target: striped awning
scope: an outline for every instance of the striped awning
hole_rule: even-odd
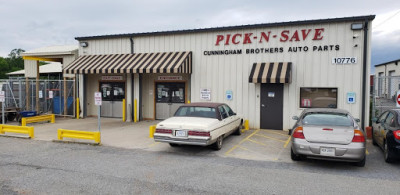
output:
[[[291,67],[292,63],[290,62],[273,62],[271,63],[255,63],[253,64],[249,78],[249,82],[254,83],[290,83],[291,81]]]
[[[75,74],[84,74],[107,73],[188,73],[190,74],[192,70],[192,52],[165,52],[161,53],[147,53],[125,54],[87,55],[85,55],[80,57],[74,61],[68,66],[64,68],[64,73]]]

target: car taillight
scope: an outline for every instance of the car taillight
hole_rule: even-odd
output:
[[[209,137],[210,136],[210,132],[196,131],[190,131],[189,130],[188,135],[195,136],[208,136]]]
[[[296,128],[293,133],[293,137],[296,138],[301,139],[305,139],[303,132],[303,127],[300,126]]]
[[[365,138],[363,133],[361,132],[363,131],[358,130],[354,130],[354,136],[352,142],[365,142]]]
[[[400,140],[400,130],[395,130],[397,131],[393,131],[394,137],[399,140]]]
[[[170,129],[156,129],[155,133],[161,133],[168,134],[172,134],[172,130]]]

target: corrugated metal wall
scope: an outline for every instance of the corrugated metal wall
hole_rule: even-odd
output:
[[[212,101],[227,103],[238,113],[249,119],[251,127],[256,128],[260,127],[260,84],[249,83],[248,79],[252,64],[256,62],[293,62],[292,77],[292,83],[284,85],[284,129],[290,129],[294,122],[291,117],[301,113],[300,105],[300,87],[338,87],[338,107],[349,110],[356,117],[361,118],[363,46],[363,30],[351,31],[351,22],[338,23],[276,27],[218,32],[213,32],[152,36],[134,37],[134,53],[154,52],[193,51],[193,72],[191,76],[191,102],[200,101],[200,89],[210,89]],[[88,48],[80,48],[80,55],[99,54],[130,53],[130,38],[117,38],[115,39],[107,39],[89,40]],[[224,45],[224,40],[219,46],[215,46],[217,35],[233,35],[238,33],[242,35],[239,44]],[[301,29],[316,29],[324,27],[323,40],[312,40],[314,35],[312,30],[305,41],[301,39]],[[357,64],[347,65],[338,65],[332,64],[332,57],[357,57]],[[246,49],[265,48],[281,48],[285,50],[281,53],[270,53],[246,54]],[[234,55],[216,55],[210,56],[202,54],[204,51],[225,50],[234,50],[241,49],[243,53]],[[280,33],[285,30],[289,30],[289,39],[297,29],[301,40],[280,42]],[[259,43],[260,33],[271,31],[271,35],[277,34],[278,38],[270,38],[269,42]],[[318,51],[313,51],[313,46],[324,46],[327,45],[339,45],[340,50]],[[356,104],[346,104],[346,92],[356,92]],[[244,33],[252,33],[259,38],[252,40],[252,44],[243,44]],[[306,52],[288,52],[289,47],[304,47],[305,45],[310,49]],[[229,101],[224,97],[227,90],[233,90],[233,100]],[[368,60],[368,69],[367,74],[369,75],[370,60]],[[366,104],[366,119],[369,107]],[[353,38],[354,34],[358,37]]]

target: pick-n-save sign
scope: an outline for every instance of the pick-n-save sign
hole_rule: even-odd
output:
[[[264,42],[268,42],[272,39],[277,39],[281,42],[285,42],[290,41],[288,42],[299,41],[304,41],[308,39],[317,40],[322,40],[323,36],[324,28],[318,28],[314,29],[304,29],[292,31],[288,30],[282,30],[279,34],[275,34],[270,31],[266,32],[261,32],[257,35],[252,33],[241,33],[222,35],[217,35],[216,41],[215,45],[217,46],[221,44],[226,45],[234,44],[235,45],[242,43],[243,44],[250,44],[254,42],[262,43]]]

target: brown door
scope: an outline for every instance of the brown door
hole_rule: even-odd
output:
[[[283,126],[283,84],[271,84],[267,83],[269,84],[261,84],[261,101],[260,118],[261,116],[260,122],[261,120],[260,125],[261,129],[269,129],[282,130]]]

